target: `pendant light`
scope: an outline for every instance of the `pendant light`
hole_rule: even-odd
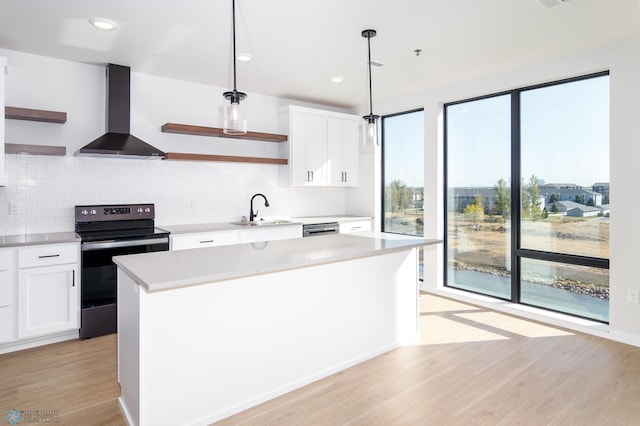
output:
[[[246,103],[240,103],[247,98],[246,93],[237,91],[236,84],[236,55],[235,4],[235,0],[232,0],[233,49],[233,91],[224,92],[223,95],[226,101],[224,105],[224,120],[223,133],[230,135],[242,135],[247,133],[246,107]]]
[[[372,111],[372,95],[371,52],[370,39],[376,36],[377,32],[371,28],[366,30],[362,31],[362,37],[367,38],[368,44],[368,62],[369,84],[370,114],[363,116],[364,122],[364,130],[363,134],[364,136],[363,140],[365,145],[372,145],[378,143],[377,130],[377,121],[379,117],[378,115],[374,115]]]

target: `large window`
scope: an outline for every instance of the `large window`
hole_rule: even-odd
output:
[[[381,228],[383,232],[423,236],[424,155],[424,119],[422,110],[408,112],[386,116],[382,120],[382,165],[384,186],[383,191],[383,222]]]
[[[609,81],[607,72],[445,105],[446,165],[446,285],[512,301],[608,322],[609,266]]]
[[[383,232],[420,236],[424,236],[424,114],[422,109],[382,117],[382,179],[383,183],[382,204],[383,211],[381,228]],[[423,249],[419,252],[420,280],[423,276]]]

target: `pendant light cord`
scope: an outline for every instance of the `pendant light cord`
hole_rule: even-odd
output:
[[[370,113],[371,117],[373,115],[372,108],[372,83],[371,62],[371,51],[370,46],[371,34],[367,35],[368,45],[368,61],[369,81],[370,103]]]
[[[233,71],[234,87],[233,89],[234,93],[237,92],[236,79],[236,27],[235,20],[236,22],[235,13],[235,0],[232,0],[232,21],[233,43]]]

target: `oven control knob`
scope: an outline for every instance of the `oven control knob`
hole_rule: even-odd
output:
[[[143,208],[139,207],[137,210],[138,213],[142,213],[143,212]]]
[[[150,213],[151,211],[152,210],[148,207],[146,208],[145,209],[145,213]]]
[[[82,215],[84,216],[88,215],[88,211],[85,209],[84,208],[81,212]]]
[[[90,215],[96,215],[97,213],[98,212],[94,209],[92,209],[90,213],[92,214]]]

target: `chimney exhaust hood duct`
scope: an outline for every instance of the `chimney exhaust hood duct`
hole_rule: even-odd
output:
[[[125,158],[147,158],[160,159],[164,157],[165,153],[130,134],[130,68],[125,66],[108,64],[106,69],[107,75],[106,133],[77,151],[75,155],[84,156],[109,156]]]

